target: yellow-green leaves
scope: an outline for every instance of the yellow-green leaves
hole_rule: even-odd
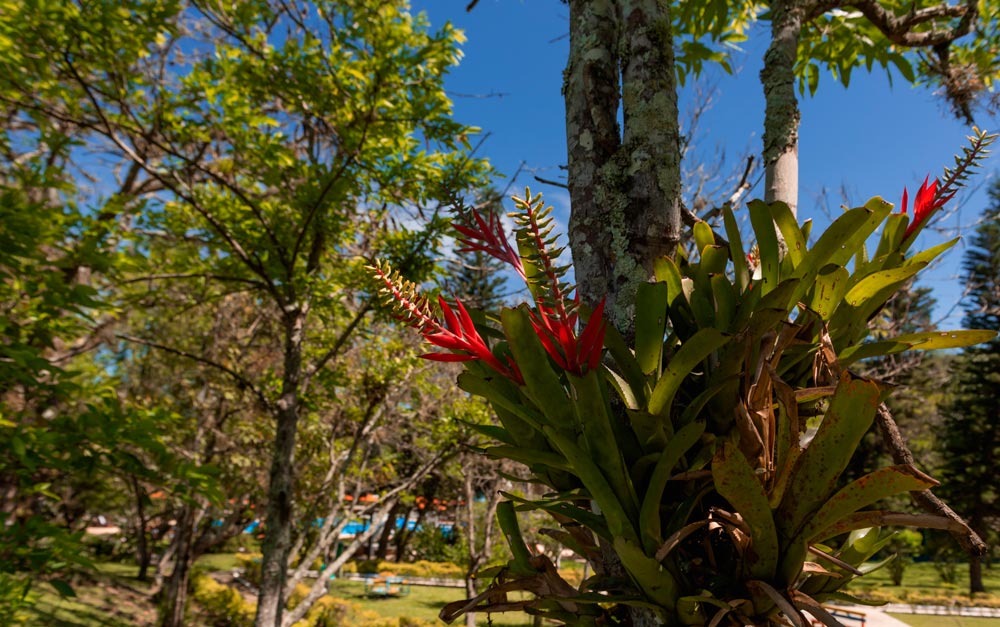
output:
[[[650,397],[648,410],[652,415],[664,416],[669,409],[674,396],[686,377],[707,357],[722,346],[728,341],[728,337],[713,328],[707,328],[699,331],[681,346],[668,362]]]
[[[635,357],[644,374],[650,374],[659,369],[661,363],[667,318],[668,300],[668,286],[664,283],[647,283],[639,286],[636,297],[635,335],[636,339]]]
[[[777,522],[784,537],[791,538],[814,512],[827,501],[832,494],[834,485],[846,466],[855,449],[873,421],[879,400],[880,391],[877,384],[845,375],[839,383],[816,434],[795,463],[785,494],[778,511]]]
[[[733,442],[727,442],[717,450],[712,464],[714,485],[719,494],[729,502],[734,512],[738,512],[749,527],[751,542],[744,554],[746,562],[745,567],[753,578],[769,578],[773,576],[781,553],[776,529],[770,506],[757,472],[752,469],[744,456]]]

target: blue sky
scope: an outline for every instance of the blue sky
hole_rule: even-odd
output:
[[[457,118],[490,134],[481,151],[508,178],[523,164],[525,169],[515,182],[518,190],[526,184],[543,193],[565,218],[569,196],[561,189],[536,183],[534,175],[553,180],[563,175],[558,166],[566,164],[562,76],[568,49],[568,8],[556,0],[481,0],[471,13],[464,12],[467,0],[414,0],[413,9],[426,11],[433,26],[449,20],[465,31],[464,60],[447,79]],[[819,228],[828,221],[816,202],[826,189],[830,210],[837,212],[846,192],[849,204],[857,205],[878,194],[898,204],[904,184],[912,194],[928,173],[936,177],[964,145],[969,129],[951,115],[943,100],[924,87],[912,87],[898,77],[893,86],[882,70],[870,73],[854,72],[849,90],[827,75],[822,77],[815,97],[801,98],[800,161],[800,218],[814,218]],[[718,146],[737,169],[741,154],[760,151],[764,103],[758,75],[767,39],[753,36],[736,57],[736,72],[731,77],[720,70],[706,72],[701,83],[716,86],[713,105],[701,119],[696,138],[702,154],[713,159]],[[960,267],[963,248],[960,242],[936,267],[923,273],[922,284],[933,288],[944,327],[958,327],[962,312],[954,307],[961,295]],[[969,233],[986,201],[982,189],[953,200],[954,214],[939,225],[952,233]],[[936,244],[947,235],[927,229],[917,244],[918,249]],[[681,93],[682,118],[696,104],[690,84]],[[972,185],[983,183],[999,165],[991,158]],[[984,117],[976,121],[985,128],[997,127],[996,120]],[[759,187],[750,196],[761,196]]]

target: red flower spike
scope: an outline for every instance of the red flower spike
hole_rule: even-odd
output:
[[[452,224],[456,230],[467,238],[458,240],[464,247],[458,252],[466,252],[479,251],[491,256],[511,266],[524,279],[526,275],[520,255],[510,244],[499,217],[496,213],[491,212],[486,221],[478,211],[473,210],[471,214],[478,228],[456,223]]]
[[[914,199],[913,212],[913,217],[904,235],[904,239],[909,237],[931,214],[949,201],[954,197],[955,193],[939,198],[937,192],[938,180],[929,184],[929,174],[918,190]],[[901,214],[906,214],[908,206],[908,191],[904,186],[901,208]]]
[[[564,370],[580,375],[599,366],[603,347],[603,341],[607,322],[603,319],[604,299],[600,304],[596,307],[581,334],[577,336],[575,329],[578,318],[576,312],[562,317],[552,308],[539,305],[537,314],[532,314],[532,325],[546,351],[557,365]]]
[[[461,351],[465,355],[442,354],[434,353],[422,357],[438,361],[464,361],[476,359],[481,360],[501,374],[515,380],[519,380],[519,374],[509,365],[505,365],[497,359],[476,328],[470,316],[461,301],[456,300],[457,313],[439,296],[439,305],[445,320],[445,326],[437,324],[435,328],[429,328],[424,334],[425,340],[436,346],[450,350]]]
[[[581,353],[586,358],[589,371],[595,369],[599,366],[602,351],[605,332],[607,323],[603,316],[605,301],[603,298],[592,313],[590,318],[581,336],[580,343]]]
[[[387,295],[395,305],[398,318],[404,323],[418,330],[428,342],[438,347],[457,352],[453,353],[431,353],[420,356],[431,361],[450,362],[480,360],[502,375],[513,380],[519,384],[523,384],[523,378],[516,364],[508,357],[507,364],[502,363],[493,353],[476,328],[470,315],[462,303],[456,300],[457,313],[439,296],[439,304],[444,320],[444,325],[433,315],[425,297],[419,294],[416,286],[403,279],[388,267],[377,264],[370,267],[383,287],[381,291]]]

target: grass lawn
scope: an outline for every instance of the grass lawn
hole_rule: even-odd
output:
[[[97,573],[76,576],[73,586],[77,596],[72,598],[61,598],[48,583],[40,582],[32,590],[39,602],[27,612],[26,627],[149,627],[155,624],[156,611],[147,593],[149,586],[136,580],[137,567],[131,564],[111,563],[97,563]],[[362,582],[336,581],[331,587],[331,594],[358,604],[362,609],[373,611],[386,618],[413,617],[445,625],[437,620],[438,613],[445,604],[464,598],[464,589],[412,586],[410,594],[404,597],[381,599],[370,599],[364,596],[364,586]],[[521,614],[493,614],[491,623],[485,614],[478,614],[477,623],[497,627],[525,627],[531,625],[531,618]],[[235,556],[228,554],[205,555],[198,563],[219,570],[231,570],[236,564]],[[204,627],[193,624],[188,627]]]
[[[40,582],[33,586],[31,594],[39,601],[26,612],[27,618],[24,624],[29,627],[145,627],[155,624],[156,614],[147,594],[148,585],[134,580],[138,568],[132,565],[113,563],[99,563],[97,572],[76,576],[72,584],[77,597],[62,598],[48,583]]]
[[[919,615],[907,614],[896,614],[894,612],[891,616],[908,624],[912,627],[996,627],[1000,626],[1000,618],[949,616]]]
[[[197,565],[207,568],[213,571],[230,571],[242,567],[241,563],[237,558],[236,554],[232,553],[218,553],[216,554],[207,554],[200,557],[197,561]]]
[[[870,592],[884,599],[892,597],[901,602],[915,602],[925,600],[937,599],[936,603],[945,603],[949,597],[969,605],[968,587],[969,583],[967,564],[959,564],[957,568],[958,577],[955,584],[946,584],[942,582],[938,573],[933,564],[924,562],[910,565],[905,569],[902,586],[893,586],[888,568],[884,568],[854,580],[849,586],[848,592],[854,594]],[[1000,606],[1000,567],[984,568],[984,584],[988,592],[984,596],[977,595],[977,604],[982,605]],[[994,621],[993,625],[1000,626],[1000,621]]]
[[[330,592],[334,596],[362,604],[365,609],[373,610],[385,617],[412,617],[430,621],[436,620],[440,609],[448,603],[465,598],[464,589],[421,586],[411,586],[409,595],[403,597],[370,599],[364,596],[364,584],[360,582],[339,580],[331,583]],[[491,622],[485,614],[477,614],[477,624],[485,625],[490,624],[496,627],[516,627],[531,626],[532,618],[520,613],[493,614]],[[461,618],[456,623],[463,622]]]

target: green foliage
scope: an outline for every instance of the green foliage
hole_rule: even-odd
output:
[[[974,529],[984,535],[997,532],[996,518],[1000,513],[1000,493],[996,488],[994,465],[1000,454],[1000,420],[997,413],[1000,400],[1000,342],[994,340],[983,345],[968,348],[952,362],[954,396],[944,415],[941,437],[943,463],[941,473],[946,482],[943,490],[957,511],[965,515]],[[964,323],[973,328],[993,331],[1000,327],[1000,291],[997,278],[1000,272],[1000,186],[994,184],[990,191],[990,206],[985,210],[967,249],[963,266],[967,290],[964,305],[966,313]],[[981,582],[972,581],[973,592],[980,590]]]
[[[733,52],[739,50],[739,45],[747,39],[747,32],[757,18],[761,8],[761,3],[742,1],[736,2],[693,2],[679,3],[672,12],[675,37],[675,56],[678,80],[682,87],[688,75],[699,76],[706,63],[717,63],[728,73],[732,72],[730,57]]]
[[[428,525],[413,532],[410,541],[410,547],[414,555],[430,562],[461,562],[467,550],[463,536],[455,527],[447,533],[440,528],[432,525]]]
[[[837,2],[807,7],[798,39],[794,70],[800,93],[814,95],[824,73],[847,88],[855,70],[877,68],[885,72],[889,80],[901,78],[908,83],[938,88],[948,99],[956,115],[971,122],[971,112],[978,96],[992,88],[999,69],[996,51],[1000,43],[1000,5],[994,2],[962,5],[930,0],[911,2],[893,0],[878,2],[875,9]],[[732,72],[731,55],[747,37],[747,33],[758,21],[770,26],[776,3],[743,0],[736,2],[692,2],[679,4],[673,12],[678,83],[683,85],[687,76],[700,74],[706,63],[717,63],[728,73]],[[795,3],[782,3],[785,13],[791,10]],[[953,31],[952,42],[942,37]]]
[[[923,536],[917,531],[909,529],[903,529],[896,533],[887,548],[895,554],[895,558],[888,565],[893,585],[902,586],[905,570],[913,561],[913,556],[919,555],[922,550]]]
[[[0,458],[0,475],[18,484],[18,498],[48,500],[51,484],[83,465],[88,490],[99,476],[107,500],[123,507],[122,480],[141,505],[156,488],[165,492],[167,510],[197,509],[199,551],[214,537],[209,523],[224,519],[228,531],[263,500],[260,490],[270,459],[251,453],[275,433],[279,415],[298,429],[298,516],[336,519],[327,495],[345,493],[322,483],[329,468],[302,462],[347,459],[334,476],[377,487],[399,482],[421,470],[429,458],[418,453],[454,442],[463,408],[440,411],[430,400],[434,377],[415,373],[409,344],[369,318],[376,305],[358,285],[365,258],[378,253],[419,282],[433,278],[446,226],[441,208],[485,183],[490,166],[470,153],[472,128],[453,120],[443,77],[460,57],[461,32],[449,24],[435,29],[403,1],[344,0],[296,3],[243,2],[232,5],[165,0],[0,3],[0,95],[6,104],[0,124],[4,179],[0,195],[0,301],[10,313],[0,324],[0,384],[5,404],[14,385],[31,385],[15,414],[4,405],[0,435],[13,444]],[[104,351],[84,372],[115,390],[72,392],[66,356],[103,344]],[[400,406],[391,416],[414,424],[391,439],[392,452],[372,451],[388,442],[371,434],[385,423],[382,407]],[[89,428],[106,438],[91,447]],[[293,399],[291,417],[277,409]],[[306,553],[317,533],[306,529]],[[44,534],[37,546],[59,546]],[[361,433],[374,441],[353,447]],[[100,184],[76,186],[89,175]],[[106,309],[93,311],[99,295]]]

